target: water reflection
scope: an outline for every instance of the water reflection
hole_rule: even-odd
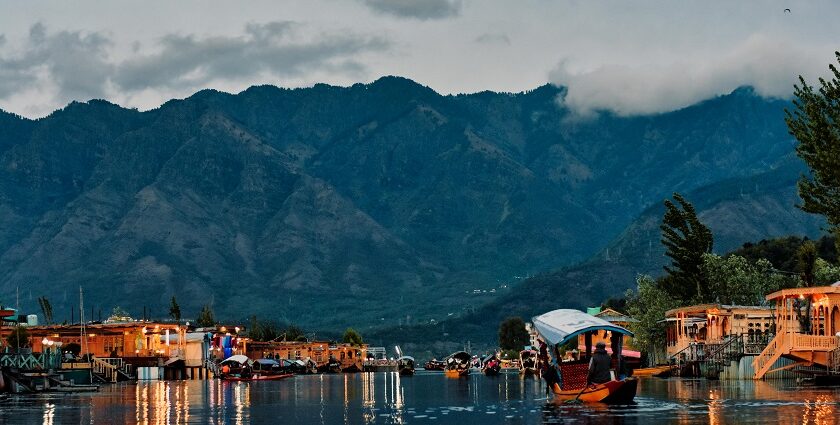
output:
[[[249,423],[378,424],[433,423],[444,424],[495,423],[628,424],[667,423],[684,424],[776,423],[787,424],[828,424],[837,422],[840,389],[803,387],[794,382],[678,380],[644,379],[636,402],[630,406],[572,405],[549,402],[540,381],[520,379],[516,374],[487,377],[478,374],[462,379],[445,379],[442,374],[420,373],[412,377],[402,377],[395,373],[369,373],[303,376],[283,381],[261,382],[189,381],[145,382],[104,386],[98,394],[15,396],[0,402],[0,423],[38,423],[51,424],[74,423],[178,424],[183,423],[245,424]]]

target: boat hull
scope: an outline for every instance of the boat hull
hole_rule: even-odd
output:
[[[581,392],[581,389],[565,390],[561,390],[557,384],[554,384],[553,389],[555,401],[563,402],[577,399],[584,402],[622,404],[631,403],[635,397],[639,379],[630,377],[623,380],[615,380],[600,384],[592,385]]]
[[[519,372],[520,376],[525,377],[523,378],[532,377],[539,377],[539,375],[537,369],[533,368],[520,368]]]
[[[455,378],[464,377],[469,375],[470,371],[469,369],[457,370],[449,370],[449,369],[444,371],[445,375],[448,377]]]
[[[233,381],[237,382],[242,381],[258,381],[279,380],[289,378],[295,376],[292,374],[281,374],[277,375],[258,375],[247,378],[228,376],[220,378],[227,381]]]
[[[399,375],[406,376],[410,376],[415,374],[415,370],[412,368],[403,368],[398,370]]]

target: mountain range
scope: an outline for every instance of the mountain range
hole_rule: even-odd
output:
[[[782,117],[787,101],[762,98],[746,87],[671,113],[626,117],[605,112],[581,118],[564,106],[565,88],[548,85],[524,93],[480,93],[444,96],[405,78],[385,77],[372,83],[341,87],[322,85],[297,90],[258,85],[236,95],[208,90],[143,113],[99,100],[72,104],[38,121],[0,112],[0,303],[13,304],[18,291],[22,308],[37,309],[37,296],[48,297],[60,322],[78,305],[78,287],[85,288],[85,304],[98,313],[119,305],[138,317],[146,307],[152,316],[165,317],[171,296],[176,296],[186,317],[194,317],[202,305],[211,304],[218,317],[239,321],[251,315],[294,323],[309,329],[342,329],[350,325],[373,332],[394,327],[473,320],[477,322],[549,308],[595,304],[632,286],[635,273],[656,271],[663,263],[657,229],[662,200],[677,191],[686,194],[714,230],[718,249],[729,249],[749,240],[789,234],[819,234],[820,220],[796,210],[795,179],[806,170],[796,157]]]

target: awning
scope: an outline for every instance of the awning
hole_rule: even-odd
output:
[[[578,310],[568,309],[559,309],[534,317],[532,320],[535,328],[542,338],[548,343],[553,345],[565,343],[580,334],[592,331],[603,330],[608,330],[612,332],[617,332],[624,335],[633,336],[632,332],[624,328],[597,317],[595,317]]]

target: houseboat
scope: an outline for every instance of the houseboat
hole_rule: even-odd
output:
[[[763,379],[770,373],[807,366],[819,368],[820,373],[836,376],[840,374],[840,290],[840,286],[833,286],[784,289],[767,295],[766,299],[774,305],[773,311],[775,320],[774,336],[760,353],[752,362],[754,373],[754,379]],[[789,364],[778,364],[780,359],[787,359]]]
[[[712,304],[702,304],[673,309],[666,312],[666,354],[668,361],[677,365],[676,372],[683,376],[698,376],[717,377],[721,367],[726,367],[732,360],[738,360],[742,357],[760,353],[773,333],[774,314],[771,307]]]

